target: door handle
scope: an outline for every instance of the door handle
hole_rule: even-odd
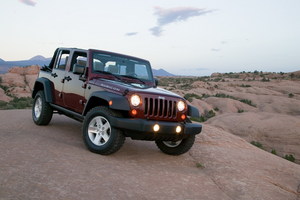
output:
[[[55,78],[58,76],[56,73],[51,73],[51,76]]]
[[[69,81],[73,79],[69,76],[65,77],[64,79],[68,81]]]

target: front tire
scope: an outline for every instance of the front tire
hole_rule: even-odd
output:
[[[86,116],[84,120],[83,127],[83,139],[85,144],[90,151],[96,153],[103,155],[108,155],[114,153],[120,149],[124,143],[125,137],[122,132],[118,129],[112,127],[110,120],[110,116],[117,117],[121,117],[119,113],[113,111],[106,107],[102,106],[100,107],[96,107],[90,110]]]
[[[176,141],[168,141],[156,140],[155,142],[158,148],[163,152],[170,155],[180,155],[185,153],[190,150],[190,149],[193,145],[195,140],[195,135],[191,135],[186,138],[175,142]]]
[[[53,110],[51,106],[46,101],[43,91],[38,91],[34,99],[33,105],[32,108],[32,117],[35,124],[40,125],[48,125],[50,122],[52,118],[53,114]]]

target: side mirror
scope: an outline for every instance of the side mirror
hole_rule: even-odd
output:
[[[159,83],[158,79],[154,79],[155,83],[155,87],[157,87]]]
[[[82,74],[79,78],[79,80],[83,81],[84,82],[88,79],[83,75]]]

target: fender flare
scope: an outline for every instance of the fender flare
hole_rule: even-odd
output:
[[[195,107],[191,105],[188,105],[188,108],[187,115],[193,117],[200,118],[200,114],[199,110]]]
[[[97,92],[93,92],[89,97],[83,112],[84,116],[85,115],[89,109],[89,105],[94,104],[91,102],[94,97],[95,97],[105,101],[108,104],[106,105],[110,104],[108,102],[111,101],[112,101],[112,105],[109,105],[109,109],[110,108],[115,110],[128,111],[130,110],[130,106],[128,101],[126,97],[113,93],[105,91],[95,91]]]
[[[32,98],[34,98],[37,92],[42,89],[44,90],[44,94],[45,96],[46,102],[51,103],[53,102],[52,88],[52,83],[49,79],[45,78],[41,77],[43,78],[38,78],[35,82],[32,94]],[[42,84],[42,88],[41,86]]]

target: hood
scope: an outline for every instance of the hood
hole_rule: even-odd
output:
[[[182,97],[175,93],[169,91],[162,88],[156,87],[156,88],[141,84],[135,83],[128,83],[111,80],[98,78],[99,79],[93,79],[92,84],[96,85],[105,89],[112,92],[121,94],[123,95],[129,93],[139,93],[155,95],[164,96],[168,96],[175,97],[183,99]]]

